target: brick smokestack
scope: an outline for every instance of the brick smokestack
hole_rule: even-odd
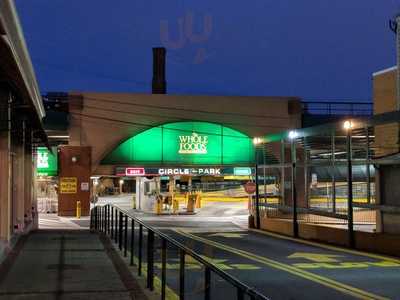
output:
[[[153,70],[152,89],[152,93],[155,94],[166,94],[167,90],[166,82],[165,77],[166,54],[166,50],[163,46],[158,48],[153,48]]]

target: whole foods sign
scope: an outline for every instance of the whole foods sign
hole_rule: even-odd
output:
[[[38,175],[47,176],[56,176],[58,173],[57,151],[57,147],[53,147],[51,153],[46,147],[38,147],[37,149],[36,162],[36,166]]]
[[[112,151],[102,160],[101,164],[108,165],[155,166],[188,166],[192,167],[201,166],[222,166],[226,165],[235,166],[246,166],[254,164],[255,158],[255,152],[253,143],[251,138],[237,130],[213,123],[193,121],[194,122],[177,122],[160,125],[146,130],[124,141]],[[131,170],[134,174],[137,170]]]
[[[207,152],[208,136],[204,135],[200,135],[194,132],[193,131],[192,135],[180,135],[179,138],[179,149],[178,153],[183,154],[207,154]]]

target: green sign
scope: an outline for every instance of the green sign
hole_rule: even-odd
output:
[[[252,171],[251,168],[247,167],[235,167],[234,170],[234,175],[241,176],[247,176],[252,175]]]
[[[49,176],[56,176],[58,173],[57,152],[56,146],[52,148],[53,153],[49,151],[46,147],[38,147],[37,150],[37,156],[36,163],[37,171],[38,175]]]
[[[182,122],[170,123],[151,128],[136,135],[123,142],[118,146],[102,160],[102,164],[159,165],[247,165],[254,163],[254,146],[251,138],[244,134],[238,131],[218,124],[203,122],[194,122]]]

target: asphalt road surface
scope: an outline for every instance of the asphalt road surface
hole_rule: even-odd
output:
[[[243,216],[214,216],[210,215],[201,217],[175,216],[163,216],[159,217],[128,210],[130,214],[135,215],[149,225],[158,229],[184,244],[210,260],[219,267],[249,286],[253,287],[271,299],[400,299],[400,259],[319,244],[246,229],[243,225]],[[185,294],[186,299],[204,299],[204,268],[194,260],[186,257]],[[179,252],[169,245],[167,256],[167,299],[178,299],[179,284]],[[212,273],[211,299],[236,299],[235,289]],[[156,289],[159,288],[159,280],[161,276],[161,241],[156,237],[155,268],[156,276]],[[135,226],[135,263],[139,254],[137,245],[139,229]],[[146,229],[143,241],[143,266],[146,267]],[[129,246],[131,233],[129,227],[128,240]]]

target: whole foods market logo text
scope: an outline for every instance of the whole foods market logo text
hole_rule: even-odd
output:
[[[180,144],[178,153],[183,154],[207,154],[207,152],[208,136],[202,135],[196,134],[198,133],[193,132],[192,135],[179,136],[179,140]]]

